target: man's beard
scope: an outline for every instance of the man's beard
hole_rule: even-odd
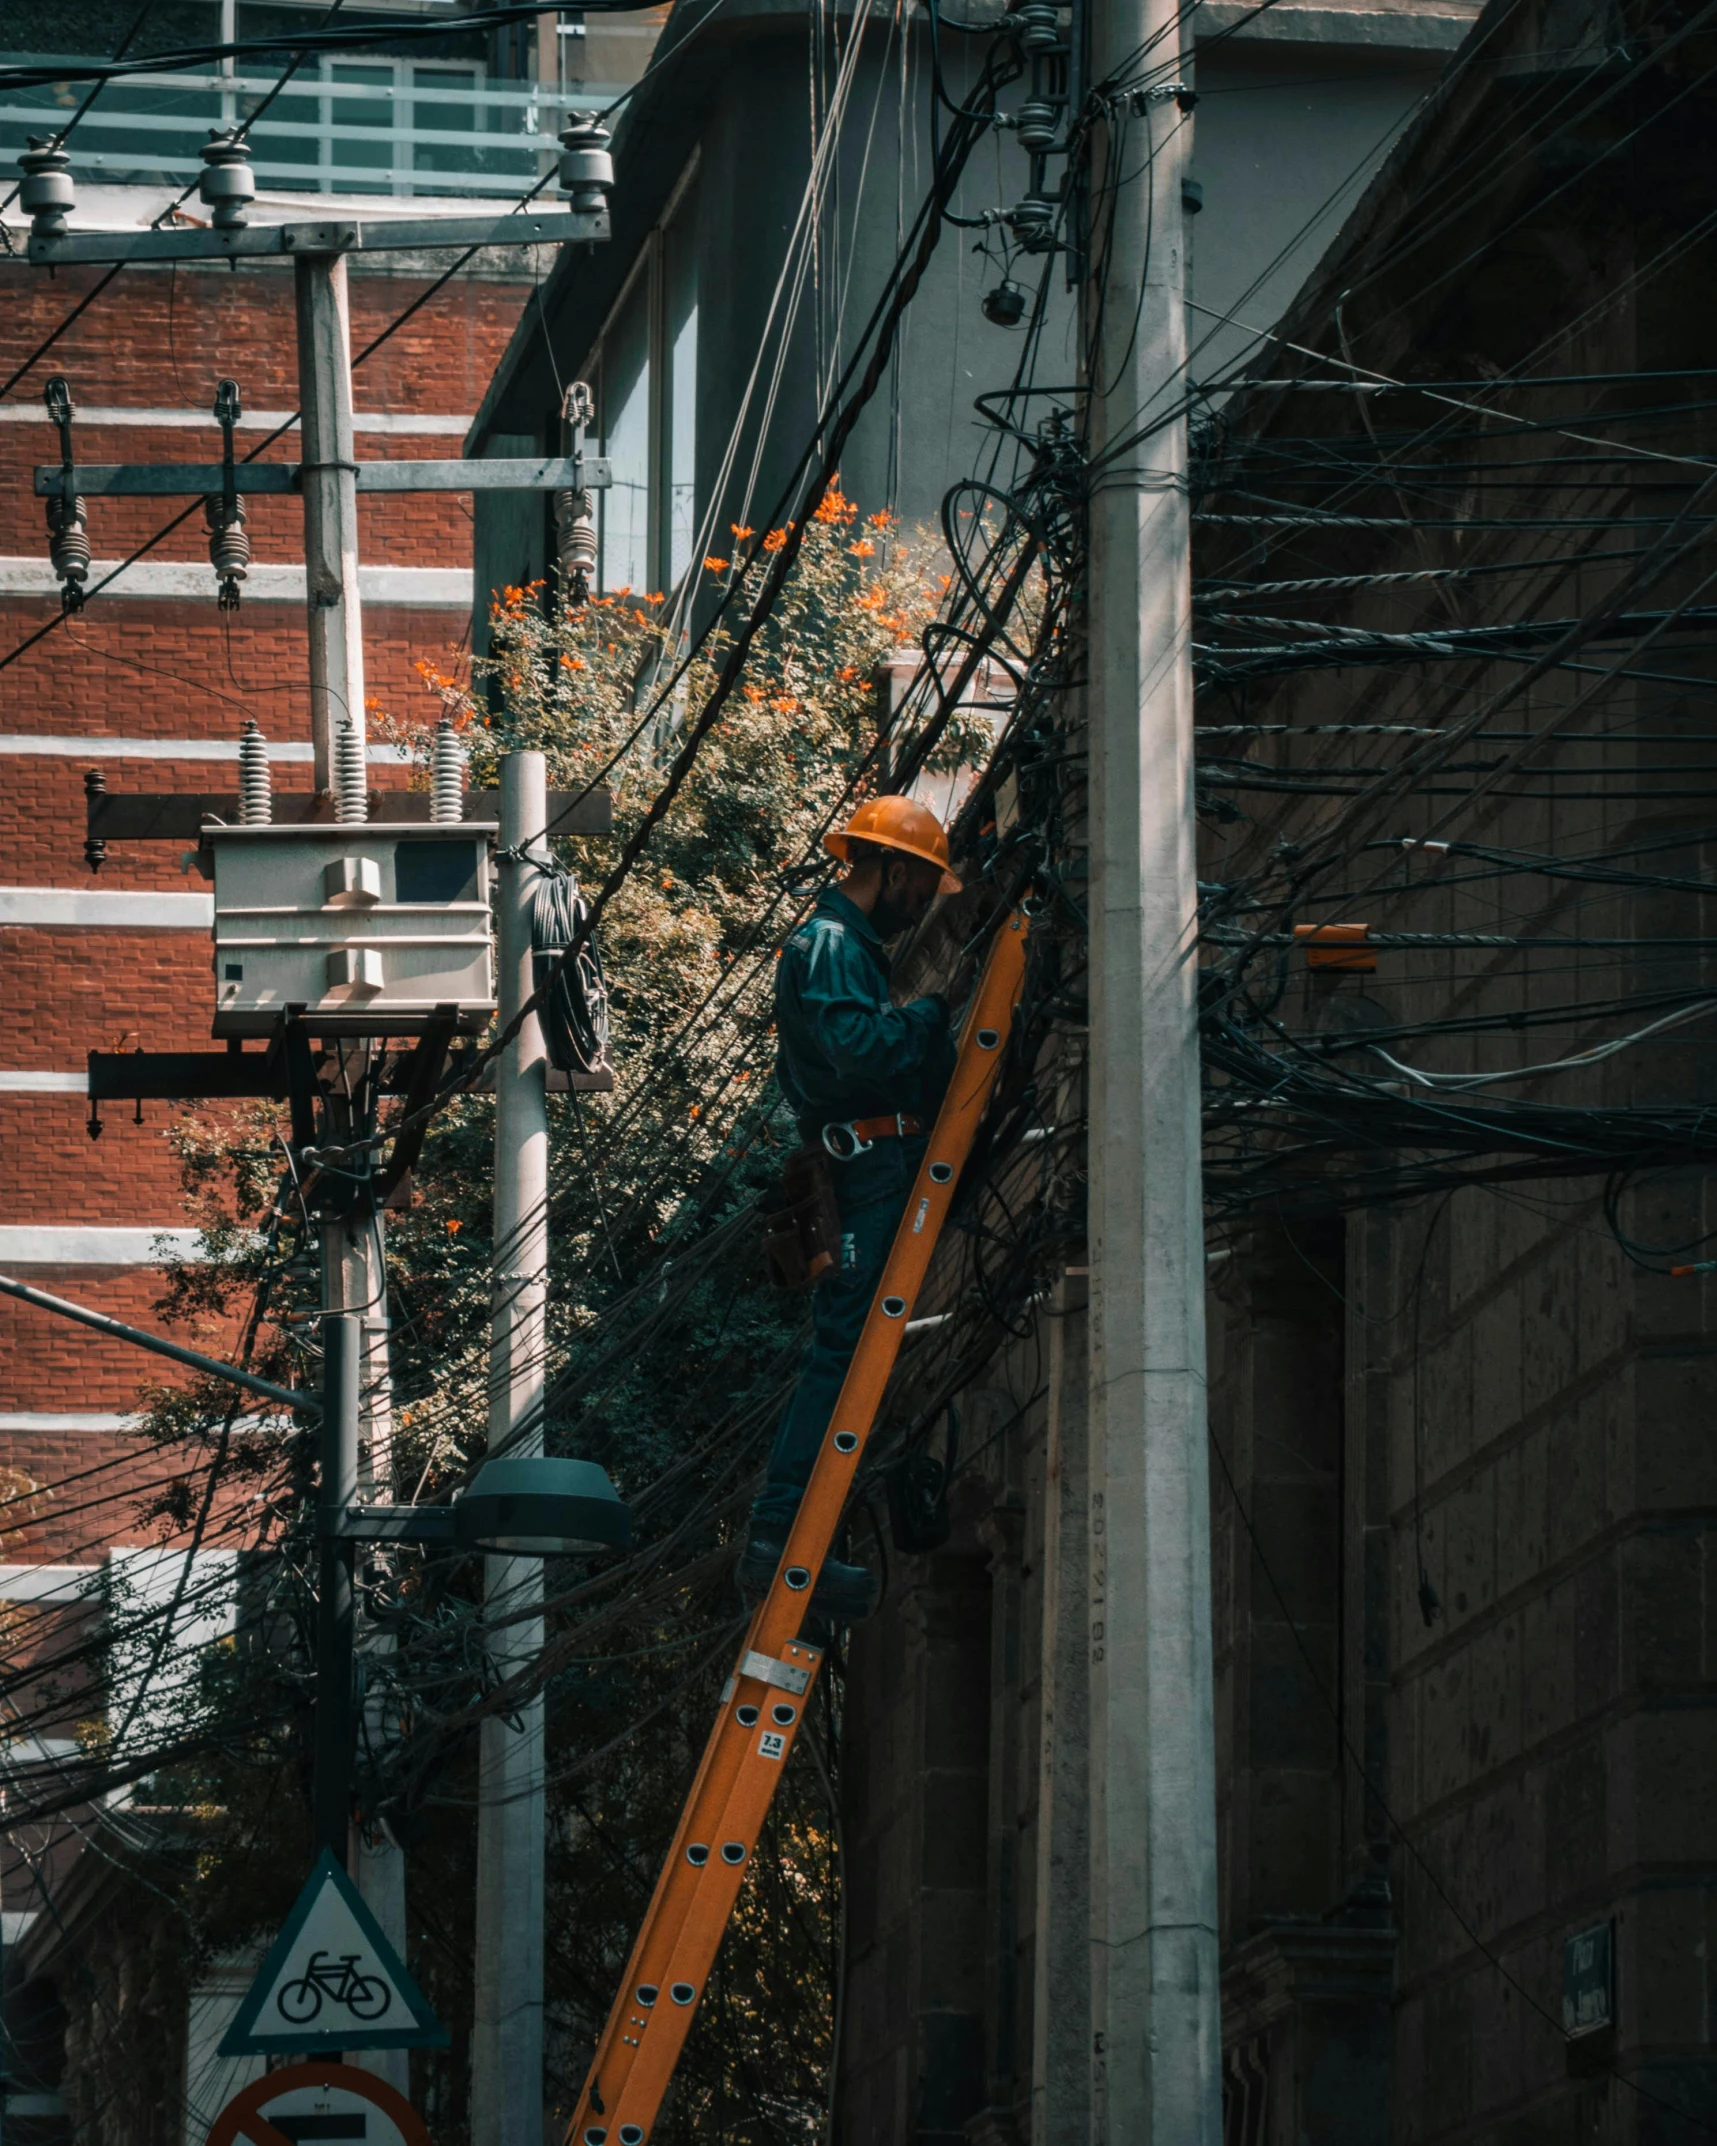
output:
[[[898,935],[912,922],[917,905],[911,893],[904,891],[897,896],[885,891],[880,893],[871,913],[871,922],[879,937],[886,941]]]

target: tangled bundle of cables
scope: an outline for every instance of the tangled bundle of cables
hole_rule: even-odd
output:
[[[538,880],[532,914],[533,986],[543,994],[538,1012],[551,1064],[570,1074],[609,1072],[610,1019],[607,985],[595,936],[587,930],[590,909],[574,875],[554,865],[544,865]],[[562,960],[568,948],[576,947],[574,959]]]

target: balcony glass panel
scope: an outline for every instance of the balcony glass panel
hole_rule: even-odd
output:
[[[603,109],[624,85],[582,81],[561,86],[495,79],[478,63],[381,57],[357,60],[321,55],[302,66],[279,95],[277,72],[143,75],[108,84],[69,141],[74,177],[88,182],[182,187],[194,182],[201,169],[198,152],[209,131],[258,114],[250,135],[259,190],[448,195],[515,200],[554,168],[559,128],[576,112]],[[0,90],[0,165],[12,167],[28,136],[52,133],[70,120],[87,86],[69,81],[28,89]],[[8,62],[50,66],[56,56],[14,52]]]

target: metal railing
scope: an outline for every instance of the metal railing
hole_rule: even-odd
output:
[[[600,109],[620,90],[586,83],[567,88],[491,80],[477,63],[323,57],[303,67],[252,128],[253,171],[264,190],[401,195],[514,195],[541,178],[558,149],[556,133],[572,113]],[[201,171],[198,152],[209,131],[246,120],[276,85],[274,76],[190,73],[136,77],[110,83],[69,141],[74,176],[95,184],[183,184]],[[8,91],[0,105],[0,162],[12,167],[28,136],[62,127],[82,97],[81,83]],[[9,61],[51,65],[53,56],[11,54]]]

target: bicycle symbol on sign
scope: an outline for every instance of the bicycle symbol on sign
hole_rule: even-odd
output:
[[[358,2021],[378,2020],[390,2007],[393,1991],[384,1976],[365,1977],[357,1968],[358,1953],[338,1957],[319,1950],[313,1953],[302,1977],[281,1986],[275,2002],[283,2018],[293,2025],[309,2024],[321,2013],[324,1997],[332,2004],[344,2008]]]

